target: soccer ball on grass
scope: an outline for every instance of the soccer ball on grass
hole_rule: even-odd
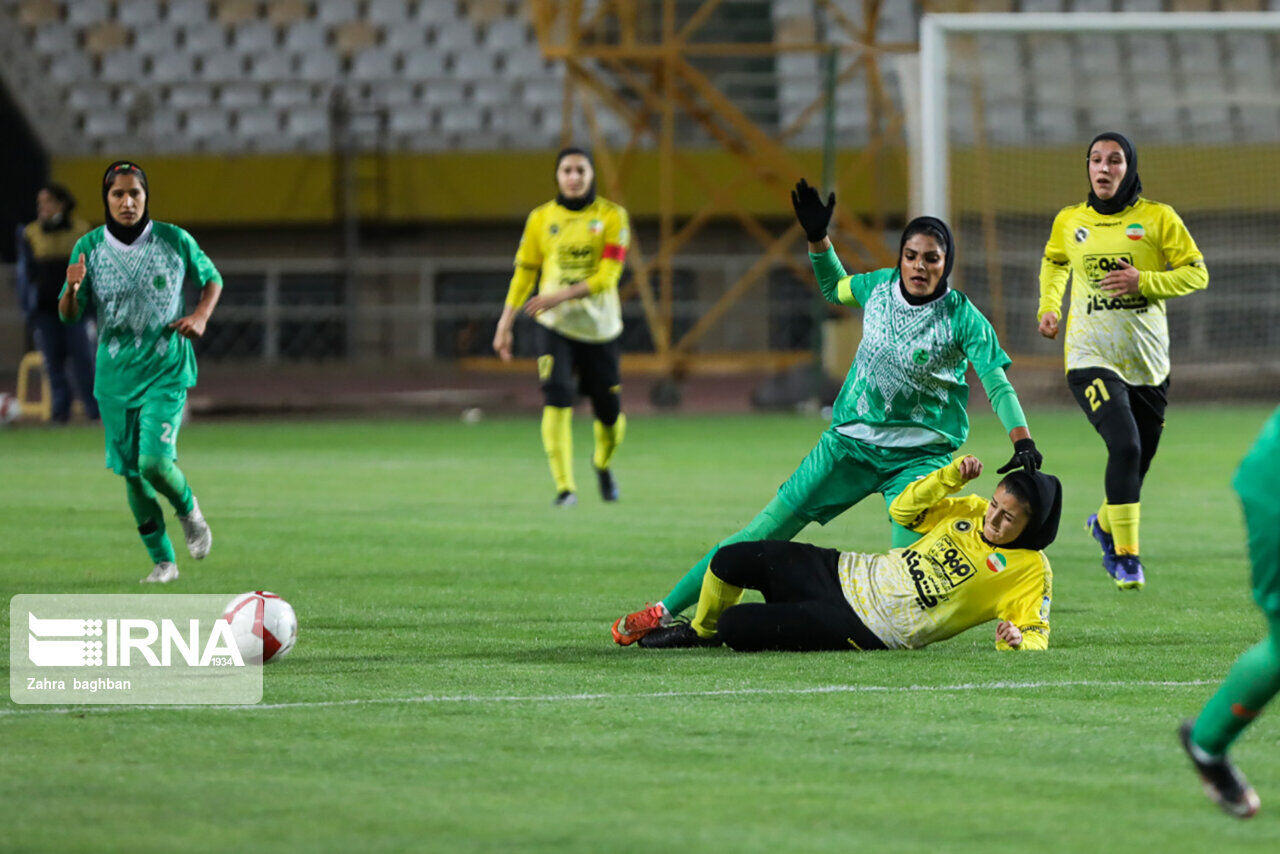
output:
[[[263,664],[283,657],[293,648],[297,638],[297,620],[293,608],[278,595],[267,591],[256,591],[238,595],[227,606],[222,616],[231,626],[232,634],[246,663]]]

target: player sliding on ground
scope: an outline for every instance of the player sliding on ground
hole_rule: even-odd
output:
[[[188,389],[196,383],[196,360],[190,340],[201,337],[222,290],[220,274],[189,233],[179,227],[149,219],[149,182],[138,165],[119,160],[108,167],[101,184],[107,224],[89,232],[75,244],[58,308],[64,321],[77,321],[90,304],[96,311],[99,338],[94,390],[106,436],[106,466],[125,478],[128,502],[154,568],[143,582],[170,582],[179,574],[157,495],[163,495],[178,515],[191,557],[201,559],[209,553],[213,537],[183,472],[175,466],[176,446]],[[188,272],[204,286],[197,306],[191,314],[184,313],[183,285]]]
[[[805,544],[770,541],[735,543],[718,549],[704,578],[694,619],[653,630],[638,642],[644,648],[669,648],[726,644],[736,650],[870,650],[919,648],[995,619],[997,649],[1047,649],[1053,574],[1043,550],[1054,540],[1061,509],[1061,487],[1056,477],[1039,472],[1013,471],[999,483],[990,501],[977,495],[948,498],[981,473],[982,463],[968,455],[907,486],[888,508],[892,518],[919,538],[912,545],[883,554],[841,552]],[[738,604],[746,587],[763,592],[765,603]]]
[[[592,162],[587,151],[572,146],[558,152],[555,173],[559,193],[555,200],[535,208],[528,217],[515,259],[515,270],[491,346],[504,361],[512,358],[514,320],[521,308],[538,323],[537,368],[544,400],[541,434],[557,493],[553,506],[570,507],[578,503],[573,469],[571,419],[577,394],[590,398],[595,417],[593,465],[603,501],[618,501],[619,492],[610,464],[625,434],[626,418],[621,411],[619,361],[622,324],[618,286],[630,239],[628,216],[624,207],[596,195]],[[530,298],[536,281],[539,292]]]
[[[888,504],[913,481],[950,462],[951,456],[968,438],[966,370],[971,363],[1014,447],[1013,457],[999,472],[1019,466],[1034,471],[1043,460],[1031,437],[1018,398],[1004,372],[1010,362],[989,322],[964,294],[949,287],[948,278],[957,256],[948,225],[932,216],[913,219],[900,236],[898,266],[858,275],[847,275],[826,234],[836,201],[832,193],[824,205],[817,191],[801,179],[791,197],[796,214],[808,237],[810,257],[821,291],[828,302],[864,307],[863,337],[833,409],[831,426],[773,499],[746,527],[721,541],[697,562],[660,602],[614,621],[612,632],[615,642],[628,646],[697,601],[707,566],[718,548],[737,542],[759,540],[792,540],[809,522],[827,523],[874,492],[882,494]],[[894,522],[891,545],[907,546],[917,538],[911,531]]]
[[[1104,132],[1093,139],[1086,156],[1090,190],[1088,201],[1062,209],[1054,220],[1040,272],[1039,332],[1054,339],[1059,332],[1061,300],[1068,277],[1073,282],[1064,348],[1068,384],[1082,409],[1106,444],[1105,501],[1085,524],[1102,548],[1102,565],[1120,589],[1140,589],[1146,581],[1139,553],[1140,490],[1163,431],[1170,370],[1165,300],[1205,288],[1209,279],[1200,251],[1177,213],[1167,205],[1141,198],[1136,152],[1126,136]]]
[[[1242,502],[1248,535],[1248,548],[1252,569],[1253,596],[1269,624],[1269,635],[1238,658],[1226,679],[1195,720],[1184,722],[1178,734],[1202,781],[1206,794],[1227,812],[1242,819],[1254,815],[1260,805],[1257,794],[1225,755],[1230,746],[1280,690],[1280,506],[1277,502],[1276,486],[1280,481],[1280,409],[1275,410],[1237,471],[1233,484]]]

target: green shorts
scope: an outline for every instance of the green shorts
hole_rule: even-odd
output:
[[[174,392],[158,392],[150,394],[136,406],[121,406],[114,401],[98,400],[105,436],[106,467],[123,476],[139,477],[138,457],[145,455],[177,460],[177,440],[187,396],[185,390]]]
[[[1276,409],[1264,427],[1258,439],[1242,461],[1232,484],[1241,498],[1248,534],[1248,548],[1252,567],[1251,582],[1254,599],[1271,621],[1280,620],[1280,490],[1276,487],[1280,482],[1280,409]]]
[[[800,519],[825,524],[873,493],[882,493],[887,506],[913,481],[952,462],[951,453],[927,448],[885,448],[865,443],[828,429],[793,474],[778,490],[778,496]]]

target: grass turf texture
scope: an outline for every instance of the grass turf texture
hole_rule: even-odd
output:
[[[1144,495],[1143,540],[1149,587],[1139,594],[1115,591],[1081,522],[1100,500],[1103,445],[1078,411],[1032,412],[1036,439],[1067,488],[1063,528],[1051,552],[1056,579],[1050,652],[1003,655],[992,650],[994,623],[917,653],[740,655],[721,650],[654,652],[616,647],[607,636],[613,618],[663,594],[696,557],[759,510],[813,444],[824,424],[791,416],[635,418],[616,463],[624,500],[604,506],[590,476],[590,419],[574,422],[581,505],[555,511],[535,420],[197,423],[182,432],[182,461],[217,536],[210,559],[187,560],[176,523],[170,523],[183,577],[154,595],[274,589],[295,604],[301,624],[298,648],[265,671],[265,704],[355,702],[247,710],[84,708],[61,714],[8,702],[0,711],[0,848],[10,850],[225,850],[232,844],[290,844],[298,850],[585,851],[650,848],[755,851],[936,851],[1276,850],[1280,843],[1280,729],[1265,716],[1234,751],[1263,797],[1263,813],[1248,824],[1230,820],[1205,801],[1173,734],[1178,720],[1195,712],[1215,686],[1142,683],[1216,681],[1264,629],[1248,595],[1242,524],[1229,477],[1266,416],[1264,409],[1175,406]],[[149,564],[133,530],[121,480],[101,469],[101,434],[88,428],[1,434],[0,583],[12,593],[136,593]],[[814,525],[799,537],[822,545],[882,550],[889,534],[878,496],[822,529]],[[993,417],[976,418],[970,447],[988,465],[975,490],[988,494],[1010,449]]]

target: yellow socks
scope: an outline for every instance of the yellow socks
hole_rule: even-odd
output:
[[[594,430],[595,444],[593,458],[593,465],[598,469],[608,469],[613,456],[617,448],[622,442],[625,435],[626,419],[624,414],[619,413],[614,425],[606,426],[597,419],[594,423]]]
[[[573,476],[572,455],[572,434],[571,430],[572,408],[544,406],[541,428],[543,442],[556,488],[558,493],[577,491]]]
[[[691,624],[698,636],[705,639],[715,635],[719,616],[728,608],[738,604],[743,594],[743,588],[729,584],[718,577],[708,568],[704,576],[694,618]]]
[[[1118,555],[1139,555],[1139,535],[1140,503],[1136,502],[1129,504],[1106,505],[1108,520],[1115,545],[1115,550]]]
[[[1097,519],[1099,527],[1104,533],[1111,534],[1111,527],[1108,510],[1109,506],[1104,500],[1097,513]]]

